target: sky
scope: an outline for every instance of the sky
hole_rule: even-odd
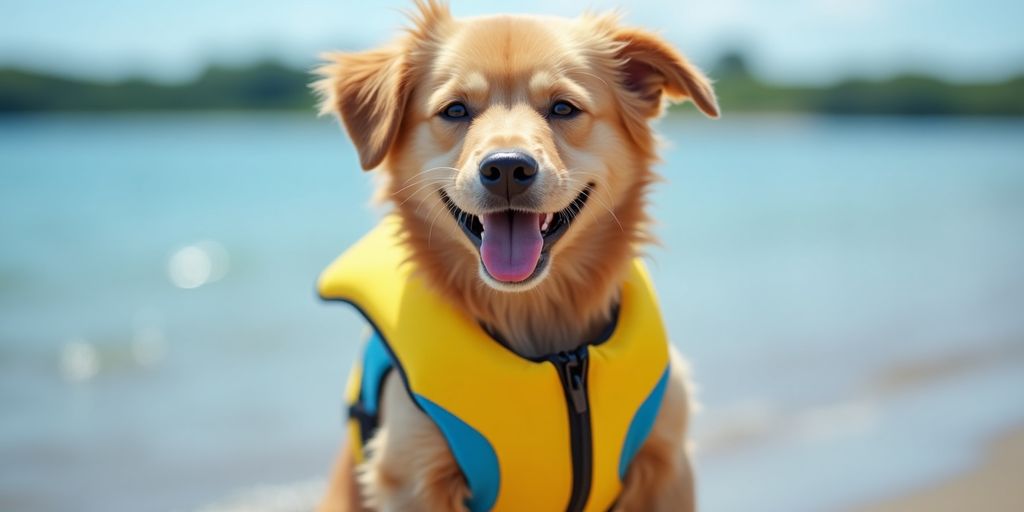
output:
[[[674,1],[452,0],[452,10],[458,17],[509,12],[574,16],[585,10],[623,9],[627,22],[659,31],[701,66],[710,67],[725,50],[736,48],[747,53],[756,72],[773,81],[791,83],[825,83],[853,76],[881,78],[903,71],[924,72],[959,81],[995,80],[1024,71],[1024,0],[680,0]],[[169,82],[189,80],[211,63],[243,64],[270,57],[298,66],[311,66],[317,54],[324,50],[365,48],[389,39],[405,21],[402,12],[412,1],[290,0],[0,0],[0,67],[19,67],[111,81],[137,76]]]

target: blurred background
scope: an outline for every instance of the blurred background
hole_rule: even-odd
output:
[[[1024,142],[1024,3],[1006,0],[797,0],[785,2],[591,2],[592,9],[624,7],[627,22],[658,30],[716,79],[724,118],[709,122],[688,105],[674,108],[659,125],[668,143],[653,207],[663,245],[650,253],[671,337],[692,362],[704,410],[694,419],[700,501],[704,511],[943,510],[1024,510]],[[369,205],[373,176],[359,171],[355,152],[333,119],[316,117],[307,85],[317,52],[367,48],[391,38],[410,2],[185,0],[148,2],[40,0],[4,3],[0,20],[0,483],[0,510],[304,510],[317,498],[342,437],[341,388],[364,326],[352,310],[318,302],[312,288],[319,270],[373,225],[380,212]],[[575,1],[455,1],[455,15],[521,12],[576,16],[584,7]]]

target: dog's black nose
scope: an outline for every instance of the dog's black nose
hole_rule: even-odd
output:
[[[526,191],[535,180],[537,173],[537,164],[534,158],[524,153],[516,151],[499,151],[490,154],[481,161],[479,167],[480,179],[485,188],[491,193],[504,199],[510,200]]]

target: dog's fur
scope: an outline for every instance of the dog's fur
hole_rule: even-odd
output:
[[[445,4],[417,0],[412,27],[389,46],[364,52],[329,54],[316,87],[323,97],[323,112],[337,113],[355,144],[363,169],[382,168],[381,198],[390,201],[402,221],[404,238],[425,281],[454,307],[480,321],[522,356],[533,357],[576,348],[582,341],[593,339],[609,324],[629,263],[649,237],[645,193],[657,178],[650,168],[656,157],[656,141],[648,122],[662,113],[664,100],[692,100],[704,114],[717,118],[718,108],[711,86],[703,74],[661,38],[644,30],[622,27],[616,15],[585,15],[577,19],[513,16],[454,19]],[[392,372],[385,385],[381,428],[371,443],[369,460],[357,469],[347,448],[341,452],[322,510],[463,510],[468,489],[436,426],[415,407]],[[478,251],[448,213],[438,191],[443,189],[461,210],[478,215],[484,207],[486,192],[480,186],[477,166],[484,154],[509,146],[527,151],[539,162],[538,180],[529,197],[539,212],[565,209],[588,183],[595,185],[589,201],[553,249],[547,271],[527,285],[497,282],[482,271]],[[656,425],[628,472],[616,510],[693,510],[694,494],[685,438],[690,405],[685,364],[673,353],[671,378]],[[450,101],[463,101],[473,113],[472,122],[455,123],[438,115]],[[569,100],[583,112],[571,119],[551,119],[544,115],[556,100]]]

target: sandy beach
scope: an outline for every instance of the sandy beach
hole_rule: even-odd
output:
[[[1020,478],[1024,473],[1024,425],[992,441],[982,460],[974,467],[958,476],[883,502],[858,509],[862,512],[919,512],[968,511],[1007,512],[1024,510],[1024,487]]]
[[[977,511],[996,512],[1024,510],[1024,488],[1020,479],[1024,472],[1024,425],[1019,425],[993,438],[979,455],[977,462],[960,474],[859,509],[863,512]],[[987,349],[961,352],[949,357],[920,361],[915,364],[905,365],[879,379],[877,389],[891,392],[913,387],[971,372],[1002,361],[1020,359],[1024,353],[1024,344],[1000,344]]]

